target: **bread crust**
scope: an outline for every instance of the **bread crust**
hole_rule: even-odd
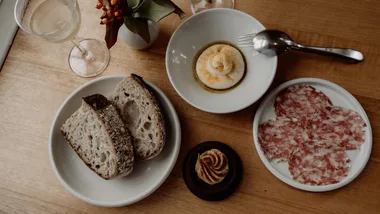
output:
[[[126,175],[130,173],[133,169],[134,161],[134,156],[133,151],[132,140],[129,132],[122,120],[116,109],[104,96],[99,94],[88,96],[83,98],[82,105],[69,119],[79,114],[80,110],[86,106],[90,108],[97,117],[99,121],[104,127],[107,135],[111,140],[112,145],[111,148],[115,154],[116,160],[116,172],[113,174],[107,176],[97,172],[90,163],[86,162],[86,159],[84,158],[84,154],[79,151],[79,149],[74,146],[72,142],[69,138],[68,130],[65,130],[66,125],[67,121],[61,128],[61,131],[70,145],[86,165],[100,176],[106,180],[114,178],[121,174]]]
[[[147,143],[146,141],[142,142],[140,140],[136,141],[136,138],[140,138],[132,133],[137,132],[142,132],[139,130],[131,131],[132,136],[134,139],[135,157],[140,160],[148,160],[153,158],[157,156],[162,150],[165,144],[166,137],[166,133],[165,120],[158,102],[150,87],[144,83],[143,79],[139,76],[135,74],[131,74],[131,75],[120,82],[116,88],[112,96],[111,101],[117,108],[124,119],[125,117],[122,112],[125,107],[125,101],[123,104],[119,99],[119,97],[123,97],[122,92],[126,91],[125,85],[130,81],[136,84],[141,91],[141,92],[145,97],[152,105],[150,105],[157,119],[157,133],[159,133],[158,140],[157,140],[149,145],[157,145],[152,151],[147,151],[141,152],[144,154],[149,154],[147,155],[141,155],[140,151],[136,151],[137,146],[135,145],[138,143]],[[129,124],[125,121],[124,121],[129,129],[133,128],[127,125]]]

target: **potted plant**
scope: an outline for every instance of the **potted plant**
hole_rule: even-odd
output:
[[[101,9],[103,12],[100,23],[106,25],[106,30],[105,41],[109,49],[116,43],[118,35],[130,46],[137,49],[143,49],[149,47],[157,37],[159,29],[157,22],[172,13],[176,13],[181,19],[185,16],[184,12],[170,0],[98,0],[96,7],[97,9]],[[124,28],[119,32],[120,27]]]

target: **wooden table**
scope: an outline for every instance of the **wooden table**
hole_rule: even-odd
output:
[[[220,115],[206,113],[196,109],[180,98],[171,85],[165,70],[165,52],[170,36],[182,21],[174,15],[166,18],[161,22],[161,30],[158,40],[152,48],[146,51],[133,51],[120,41],[111,50],[111,63],[103,75],[134,72],[144,77],[158,86],[164,91],[173,103],[181,120],[183,135],[182,146],[178,161],[172,173],[163,185],[149,197],[131,206],[120,208],[102,208],[87,204],[76,198],[66,191],[56,178],[50,166],[48,155],[48,135],[51,123],[57,110],[67,96],[76,88],[90,80],[73,75],[68,66],[67,57],[71,47],[71,43],[51,44],[19,31],[0,74],[0,213],[163,213],[307,213],[380,213],[380,75],[379,71],[380,63],[380,1],[370,0],[237,0],[236,8],[254,16],[266,26],[286,31],[296,40],[302,43],[315,45],[351,47],[361,50],[366,58],[365,62],[358,64],[345,64],[330,58],[306,54],[290,53],[280,57],[274,87],[285,81],[302,77],[314,77],[329,80],[338,84],[353,94],[364,107],[370,119],[374,137],[372,154],[367,166],[357,179],[342,189],[324,193],[311,193],[298,190],[283,183],[272,175],[261,162],[253,146],[252,123],[255,110],[255,105],[234,114]],[[242,158],[244,170],[244,177],[238,190],[232,197],[220,202],[209,202],[198,199],[187,189],[182,178],[181,165],[187,151],[193,146],[205,140],[219,140],[232,146]],[[99,25],[99,11],[94,8],[96,1],[80,0],[83,24],[78,36],[102,39],[105,31],[104,26]],[[176,3],[190,16],[189,0],[177,0]]]

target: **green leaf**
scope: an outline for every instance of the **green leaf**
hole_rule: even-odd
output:
[[[143,0],[127,0],[128,6],[133,9],[135,9],[139,6],[142,1]]]
[[[140,7],[139,8],[133,15],[134,18],[143,18],[151,20],[157,22],[161,20],[163,18],[174,12],[175,8],[171,6],[162,6],[158,4],[157,4],[152,0],[143,0]]]
[[[175,13],[182,19],[184,18],[186,14],[176,5],[171,1],[169,0],[152,0],[156,3],[160,5],[165,7],[170,6],[175,8],[174,13]]]
[[[118,9],[121,9],[123,11],[123,15],[126,16],[131,16],[133,12],[132,8],[129,5],[130,1],[129,3],[129,0],[120,0],[120,5],[119,3]]]
[[[108,1],[107,0],[103,0],[102,3],[102,4],[105,8],[108,4]]]
[[[140,35],[140,36],[145,42],[150,43],[150,37],[148,25],[148,21],[147,19],[139,18],[128,17],[124,17],[124,23],[129,30],[136,34]]]
[[[113,19],[113,20],[106,24],[106,32],[105,39],[108,49],[109,49],[116,43],[119,29],[123,23],[123,19],[118,19],[120,20]]]

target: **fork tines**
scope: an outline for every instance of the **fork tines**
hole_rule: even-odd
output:
[[[252,34],[247,34],[239,37],[238,40],[238,46],[242,48],[245,47],[252,47],[253,45],[253,37],[257,34],[255,33],[250,33]]]

